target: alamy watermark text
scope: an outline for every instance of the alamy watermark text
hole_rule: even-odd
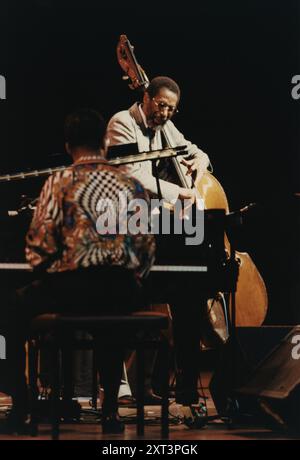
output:
[[[0,99],[5,100],[6,98],[6,80],[4,76],[2,75],[0,75]]]
[[[107,198],[99,200],[96,208],[98,215],[96,224],[97,232],[101,235],[130,234],[128,235],[149,234],[162,234],[167,235],[172,233],[185,235],[185,245],[200,245],[204,239],[204,208],[203,201],[197,198],[196,202],[196,206],[192,207],[190,200],[176,201],[171,209],[166,206],[166,200],[152,199],[148,202],[143,199],[134,199],[128,200],[126,192],[119,192],[118,196],[118,200]]]
[[[292,78],[291,82],[293,86],[291,91],[291,95],[294,100],[298,100],[300,97],[300,75],[294,75]]]
[[[4,336],[0,335],[0,359],[6,359],[6,340]]]

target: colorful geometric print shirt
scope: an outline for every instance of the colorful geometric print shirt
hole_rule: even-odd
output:
[[[148,195],[138,181],[129,177],[118,169],[110,166],[103,160],[96,160],[92,162],[78,161],[63,171],[55,173],[47,179],[41,192],[35,213],[26,237],[26,258],[32,267],[43,269],[50,273],[59,272],[100,265],[109,266],[113,265],[135,270],[138,277],[145,275],[149,270],[154,260],[155,245],[154,236],[150,234],[131,232],[118,232],[119,226],[126,224],[133,213],[125,208],[126,212],[118,213],[120,206],[120,200],[142,199],[149,203]],[[117,216],[116,225],[112,225],[112,231],[106,234],[98,229],[97,224],[100,211],[111,210],[107,215],[113,218]]]

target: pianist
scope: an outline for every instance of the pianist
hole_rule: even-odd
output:
[[[148,200],[148,196],[137,181],[126,176],[119,170],[108,165],[104,158],[106,151],[106,125],[100,114],[91,110],[80,110],[68,117],[65,124],[65,134],[66,148],[73,158],[73,165],[63,171],[57,172],[48,178],[42,190],[26,240],[26,256],[37,275],[36,281],[16,292],[8,304],[1,309],[0,324],[0,334],[6,338],[7,350],[6,360],[0,360],[0,390],[12,396],[13,408],[3,430],[7,432],[23,432],[27,415],[27,390],[24,373],[25,363],[24,345],[28,335],[30,320],[37,315],[46,312],[82,314],[124,314],[137,309],[143,304],[139,280],[151,267],[155,247],[153,235],[101,235],[96,231],[97,203],[102,197],[114,200],[122,190],[132,199],[140,198]],[[121,433],[124,428],[117,415],[117,396],[122,375],[123,351],[119,349],[98,350],[100,355],[99,365],[104,394],[102,410],[102,426],[104,432]],[[87,299],[90,310],[86,311]]]

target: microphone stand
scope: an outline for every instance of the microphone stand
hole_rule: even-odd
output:
[[[237,338],[236,315],[236,297],[237,283],[239,271],[239,264],[236,258],[236,250],[234,242],[230,240],[230,253],[228,275],[227,282],[227,286],[229,286],[228,292],[230,296],[231,304],[229,327],[229,340],[231,361],[231,367],[230,371],[231,379],[230,386],[232,394],[228,396],[228,400],[233,393],[237,383]],[[233,417],[238,410],[237,400],[233,406],[234,400],[232,397],[228,408],[230,412],[223,414],[219,414],[212,416],[198,416],[191,426],[191,428],[200,429],[207,425],[209,422],[220,419],[227,419],[227,423],[231,429],[234,423]],[[256,203],[250,203],[249,205],[237,211],[229,213],[225,218],[227,222],[225,226],[227,229],[233,227],[240,227],[244,224],[243,217],[249,210],[256,206]]]
[[[239,263],[236,259],[236,250],[233,237],[230,242],[230,257],[229,261],[230,267],[230,288],[229,292],[231,303],[231,309],[229,317],[230,318],[229,327],[231,366],[231,383],[230,387],[232,396],[237,385],[237,351],[238,342],[236,320],[236,294],[239,271]],[[252,209],[256,207],[256,203],[250,203],[249,205],[237,211],[230,213],[226,216],[227,220],[226,228],[235,227],[241,227],[244,223],[244,215],[248,213]],[[231,400],[229,394],[228,408],[231,413],[224,415],[229,416],[228,424],[232,427],[234,422],[232,417],[230,415],[234,416],[234,413],[239,411],[238,403],[233,397]]]
[[[236,250],[234,243],[231,240],[230,245],[230,258],[231,284],[231,288],[229,292],[231,303],[230,301],[229,328],[229,332],[231,364],[231,383],[230,387],[232,392],[233,392],[237,382],[237,340],[236,317],[236,296],[237,282],[239,271],[239,265],[235,258]],[[230,401],[229,410],[235,411],[238,410],[237,403],[232,399],[228,401]],[[233,418],[229,418],[229,425],[232,426],[233,422]],[[227,397],[230,398],[230,395]]]

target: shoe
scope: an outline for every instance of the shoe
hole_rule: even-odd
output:
[[[123,396],[118,398],[118,406],[120,407],[124,407],[135,408],[136,406],[136,399],[131,395],[125,395]]]
[[[161,405],[162,401],[162,398],[154,393],[151,389],[150,391],[146,392],[144,396],[144,405]]]
[[[144,405],[161,405],[162,399],[161,397],[157,395],[151,390],[151,391],[146,392],[144,396]],[[136,399],[132,396],[123,396],[118,399],[118,406],[121,407],[136,408],[137,402],[136,404]]]
[[[119,414],[113,414],[106,416],[102,416],[102,422],[101,420],[102,426],[102,433],[105,434],[119,434],[123,433],[125,429],[125,425],[120,419],[118,415]]]

